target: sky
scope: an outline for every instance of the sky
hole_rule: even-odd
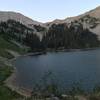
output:
[[[95,8],[98,6],[100,6],[100,0],[0,0],[0,10],[3,11],[12,11],[21,13],[33,19],[34,20],[41,22],[49,22],[56,19],[64,19],[68,17],[79,15]]]

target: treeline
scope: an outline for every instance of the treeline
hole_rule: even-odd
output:
[[[1,22],[0,25],[0,35],[4,37],[4,38],[10,40],[8,39],[12,40],[12,39],[30,47],[32,51],[43,50],[45,50],[49,48],[50,49],[70,49],[87,48],[98,47],[99,45],[99,41],[96,34],[95,34],[91,32],[87,29],[83,29],[83,25],[82,24],[77,22],[77,21],[70,24],[71,25],[64,24],[66,23],[60,24],[54,24],[49,28],[48,32],[45,32],[45,34],[42,39],[41,41],[40,39],[36,34],[35,32],[34,34],[34,30],[27,27],[19,22],[13,21],[14,20],[9,20],[6,22]]]
[[[43,38],[42,42],[43,42],[44,45],[45,43],[46,48],[53,48],[57,49],[61,48],[70,49],[85,48],[90,48],[99,46],[99,42],[96,34],[95,34],[91,32],[87,29],[83,29],[83,25],[79,23],[75,22],[77,23],[70,23],[72,24],[68,26],[67,24],[57,24],[59,25],[54,24],[51,26],[49,30]]]
[[[91,32],[87,29],[83,29],[83,25],[77,22],[73,22],[75,23],[71,23],[71,25],[69,26],[66,24],[57,24],[59,25],[54,24],[50,27],[47,33],[46,32],[41,41],[39,39],[36,35],[31,34],[27,34],[26,37],[26,42],[33,50],[35,47],[42,50],[50,48],[48,49],[56,49],[54,50],[61,49],[74,49],[89,48],[98,47],[99,45],[99,41],[97,35]]]

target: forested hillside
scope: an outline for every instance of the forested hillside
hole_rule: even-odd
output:
[[[49,31],[44,31],[44,34],[42,39],[40,41],[40,39],[36,33],[35,33],[33,29],[27,27],[19,22],[17,22],[13,20],[9,20],[6,22],[1,22],[0,25],[0,36],[7,41],[12,41],[12,40],[17,42],[21,44],[21,45],[25,45],[29,47],[30,47],[31,51],[45,50],[49,48],[52,49],[78,49],[87,48],[98,47],[99,45],[99,41],[96,34],[95,34],[91,32],[87,29],[84,29],[82,24],[76,21],[71,23],[71,25],[69,26],[65,23],[59,24],[55,24],[51,25],[51,27],[47,30]],[[45,30],[45,29],[40,26],[35,26],[38,31]]]
[[[99,42],[97,37],[96,34],[95,34],[91,32],[87,29],[83,29],[83,27],[81,23],[76,22],[76,23],[74,22],[73,24],[72,22],[70,26],[67,26],[67,24],[57,24],[59,25],[54,24],[51,26],[47,33],[44,37],[42,41],[44,45],[45,43],[47,49],[48,48],[53,48],[57,49],[63,47],[61,48],[70,49],[87,48],[90,48],[99,46]]]

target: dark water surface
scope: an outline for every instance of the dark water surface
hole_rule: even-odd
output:
[[[99,85],[100,83],[100,49],[96,49],[98,50],[83,51],[77,52],[66,52],[52,53],[48,53],[44,55],[35,56],[31,56],[21,57],[16,60],[15,65],[17,69],[17,79],[16,77],[17,83],[18,85],[26,88],[31,89],[36,82],[40,82],[38,81],[43,77],[46,72],[52,72],[54,76],[54,80],[59,84],[61,88],[69,88],[71,87],[73,83],[77,83],[79,82],[84,89],[91,90],[95,85]]]

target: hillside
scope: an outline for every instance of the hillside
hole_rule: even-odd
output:
[[[42,23],[35,21],[30,18],[27,17],[22,14],[14,12],[7,11],[9,12],[4,11],[0,11],[0,23],[2,21],[6,21],[10,19],[17,21],[27,26],[34,25],[42,25]]]
[[[14,58],[15,58],[15,54],[12,54],[15,53],[17,53],[19,55],[25,52],[25,49],[24,48],[20,48],[19,46],[12,42],[7,40],[0,35],[0,100],[13,100],[18,98],[19,99],[23,97],[21,96],[7,87],[6,87],[5,83],[4,85],[6,79],[13,73],[14,69],[12,66],[11,62],[9,61]],[[10,53],[12,52],[13,52],[14,53]]]
[[[52,22],[47,23],[45,24],[49,27],[53,24],[58,24],[67,23],[67,25],[71,25],[72,21],[74,23],[76,21],[81,22],[79,23],[83,24],[83,27],[86,28],[87,28],[92,32],[98,35],[99,40],[100,38],[100,6],[96,8],[81,15],[73,17],[70,17],[63,20],[57,19]]]
[[[77,20],[75,20],[71,22],[70,23],[66,22],[59,21],[59,23],[56,23],[57,20],[52,23],[48,23],[47,27],[42,27],[44,26],[34,24],[34,28],[28,26],[18,21],[12,19],[8,19],[10,20],[0,22],[0,35],[7,41],[14,41],[14,43],[17,42],[17,44],[23,45],[29,48],[31,52],[36,51],[43,51],[48,49],[52,49],[56,50],[61,49],[79,49],[88,48],[92,48],[100,46],[100,42],[98,38],[99,34],[92,31],[99,27],[99,19],[91,16],[90,15],[86,15],[82,17],[81,17]]]
[[[42,38],[42,34],[41,33],[43,32],[39,33],[41,32],[37,30],[36,25],[38,27],[42,26],[41,27],[45,28],[46,27],[43,23],[30,19],[32,18],[27,17],[20,13],[13,12],[9,11],[0,11],[0,22],[5,22],[9,20],[13,20],[22,24],[28,27],[33,29],[36,34],[41,38]],[[43,31],[42,29],[41,31]]]
[[[1,21],[6,22],[8,20],[14,20],[21,23],[22,24],[28,27],[33,29],[35,33],[40,37],[38,38],[42,39],[43,36],[47,31],[51,25],[56,24],[61,24],[66,23],[68,26],[72,23],[70,22],[74,22],[77,21],[82,23],[84,28],[87,28],[92,32],[98,35],[99,39],[100,37],[100,31],[99,33],[100,29],[100,7],[98,7],[81,15],[73,17],[70,17],[63,20],[57,19],[51,22],[43,23],[33,20],[30,18],[23,15],[24,14],[8,11],[9,12],[1,11],[0,12],[0,22],[3,22]]]

